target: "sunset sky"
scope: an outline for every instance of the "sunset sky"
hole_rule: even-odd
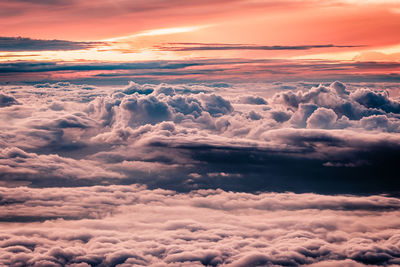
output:
[[[150,1],[105,0],[93,1],[76,0],[72,1],[57,0],[51,1],[15,1],[1,0],[0,5],[0,62],[1,82],[58,80],[81,80],[98,81],[98,75],[112,75],[100,78],[114,83],[131,79],[157,80],[164,79],[174,80],[181,79],[191,80],[224,79],[238,80],[238,74],[234,69],[248,70],[252,80],[299,79],[349,79],[349,74],[378,80],[389,74],[397,80],[399,74],[400,48],[398,33],[400,26],[400,8],[397,0],[380,1],[376,0],[347,1],[335,0],[320,1],[308,0],[286,1],[282,0],[260,1],[255,0],[177,1],[154,0]],[[206,59],[218,61],[184,66],[175,73],[162,69],[156,73],[139,71],[118,66],[104,66],[100,70],[86,65],[85,72],[76,73],[72,67],[62,68],[66,65],[154,61],[178,61],[191,62]],[[37,62],[56,63],[59,67],[47,69]],[[219,59],[242,59],[239,63],[222,63]],[[36,64],[20,68],[16,62],[27,62]],[[262,59],[275,60],[274,64],[258,61]],[[322,68],[312,68],[316,59]]]
[[[400,0],[32,0],[0,0],[0,266],[59,267],[129,267],[133,266],[176,267],[222,267],[291,266],[325,267],[400,266],[400,182],[399,178],[400,134]]]

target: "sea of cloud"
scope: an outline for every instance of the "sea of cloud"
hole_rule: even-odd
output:
[[[150,190],[138,185],[124,186],[109,185],[73,188],[1,188],[0,261],[3,266],[235,266],[355,266],[374,265],[397,266],[400,262],[400,244],[399,199],[382,196],[326,196],[314,194],[274,193],[263,193],[259,194],[227,192],[222,190],[199,190],[183,193],[160,189]]]
[[[140,84],[133,82],[124,87],[101,87],[66,83],[42,84],[18,86],[9,85],[0,87],[0,244],[0,263],[6,266],[289,266],[305,265],[328,266],[400,265],[399,189],[397,160],[400,156],[400,99],[397,85],[386,83],[367,84],[359,83],[345,84],[337,81],[329,84],[289,83],[231,84],[227,83],[191,84]]]

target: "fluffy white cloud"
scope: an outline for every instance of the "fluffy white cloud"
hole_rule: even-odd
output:
[[[338,118],[336,114],[333,110],[321,107],[316,110],[308,117],[307,122],[307,127],[312,128],[322,128],[326,129],[333,128]]]

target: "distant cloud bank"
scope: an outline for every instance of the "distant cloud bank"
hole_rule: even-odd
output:
[[[13,61],[0,64],[0,84],[25,84],[66,82],[95,84],[102,85],[121,85],[133,80],[142,83],[172,83],[176,84],[232,82],[260,82],[283,81],[287,82],[300,81],[318,82],[325,81],[344,80],[348,82],[400,82],[400,77],[397,71],[400,67],[400,62],[357,62],[310,60],[252,59],[189,59],[187,60],[170,60],[127,62],[76,62],[44,61]]]

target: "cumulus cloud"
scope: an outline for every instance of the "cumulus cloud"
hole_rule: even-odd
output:
[[[322,128],[326,129],[333,128],[334,125],[338,118],[336,114],[333,110],[321,107],[316,110],[308,117],[307,122],[307,127],[312,128]]]
[[[148,123],[153,124],[171,119],[171,112],[167,104],[161,101],[153,96],[140,98],[134,97],[128,98],[124,98],[121,103],[121,106],[123,110],[123,116],[126,115],[128,124],[134,126],[146,124]]]
[[[400,105],[399,101],[394,101],[389,98],[389,95],[387,91],[382,92],[378,92],[365,89],[359,89],[354,92],[351,96],[353,99],[362,105],[368,108],[374,108],[382,110],[386,112],[400,113]]]
[[[151,94],[154,90],[154,89],[150,87],[146,87],[139,84],[131,81],[127,87],[123,90],[123,94],[124,93],[129,95],[134,93],[143,94]]]

